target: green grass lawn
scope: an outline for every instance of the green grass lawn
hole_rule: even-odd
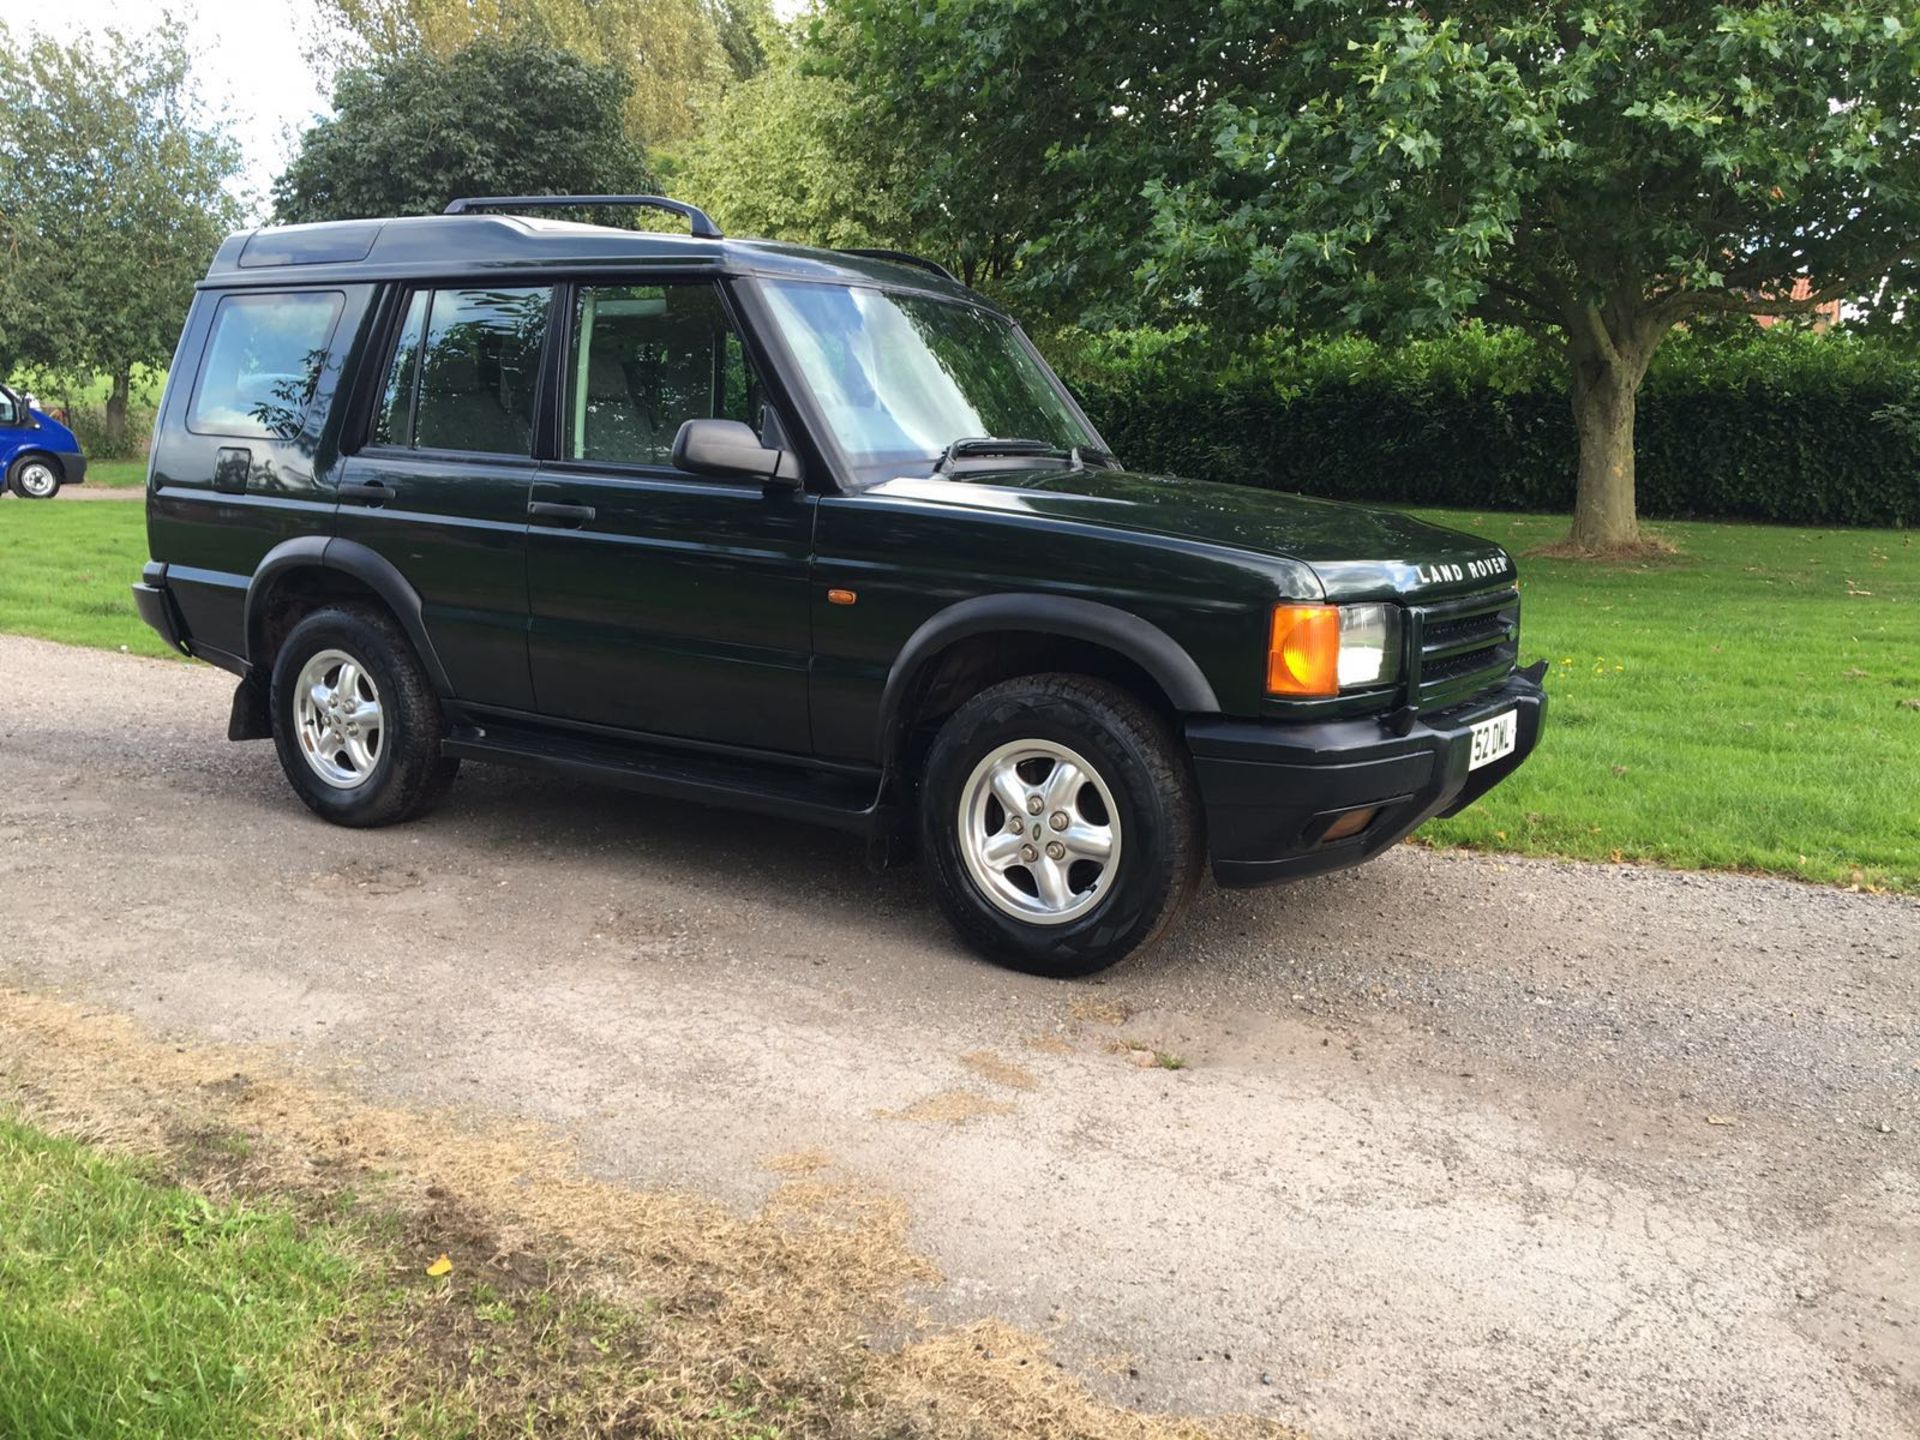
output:
[[[42,375],[34,378],[30,384],[25,377],[15,377],[15,387],[31,391],[41,401],[51,404],[69,403],[104,407],[111,390],[110,376],[96,375],[83,379],[54,375]],[[130,398],[137,405],[155,406],[163,392],[168,372],[167,368],[138,366],[133,370]]]
[[[138,581],[148,555],[143,504],[136,502],[27,502],[11,496],[0,498],[0,629],[57,641],[157,656],[173,653],[137,617],[129,587]]]
[[[1523,660],[1549,659],[1550,714],[1540,750],[1518,773],[1465,813],[1422,832],[1438,842],[1536,854],[1647,860],[1674,866],[1743,869],[1920,891],[1920,550],[1909,533],[1684,523],[1652,527],[1682,550],[1672,560],[1617,567],[1530,557],[1525,552],[1565,534],[1563,518],[1431,511],[1429,517],[1499,541],[1520,557]]]
[[[89,462],[85,484],[89,486],[96,485],[107,488],[130,488],[144,485],[147,471],[147,459],[141,458],[132,460],[106,460]]]
[[[1422,832],[1436,842],[1523,853],[1761,871],[1920,892],[1920,703],[1920,649],[1920,550],[1908,533],[1680,523],[1657,526],[1683,553],[1649,565],[1609,566],[1529,557],[1526,552],[1565,533],[1564,517],[1429,512],[1436,519],[1493,538],[1519,555],[1524,599],[1523,659],[1548,658],[1552,707],[1541,750],[1512,778],[1464,814]],[[139,504],[36,505],[0,500],[0,629],[154,656],[167,652],[135,616],[128,591],[148,553]]]
[[[45,1440],[121,1435],[194,1437],[294,1432],[302,1418],[295,1385],[357,1278],[357,1262],[324,1235],[308,1235],[284,1208],[216,1207],[192,1193],[155,1181],[138,1165],[105,1159],[71,1142],[54,1139],[0,1115],[0,1377],[0,1435]]]

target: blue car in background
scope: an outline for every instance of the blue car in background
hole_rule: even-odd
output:
[[[4,477],[5,488],[26,499],[51,499],[63,485],[83,482],[87,465],[73,431],[46,414],[30,407],[26,399],[13,389],[0,384],[0,477]]]

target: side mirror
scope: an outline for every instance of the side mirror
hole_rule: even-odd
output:
[[[797,489],[803,480],[798,456],[791,450],[766,448],[751,427],[740,421],[707,418],[686,420],[676,435],[671,456],[674,467],[698,474],[752,479]]]

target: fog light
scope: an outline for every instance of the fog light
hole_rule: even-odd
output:
[[[1320,838],[1323,844],[1352,837],[1365,829],[1377,814],[1379,807],[1375,806],[1347,812],[1337,817]]]

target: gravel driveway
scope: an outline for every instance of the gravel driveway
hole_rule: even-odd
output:
[[[1257,1412],[1324,1436],[1920,1436],[1920,904],[1764,880],[1440,856],[1404,846],[1365,870],[1262,893],[1204,895],[1175,944],[1096,983],[1047,983],[994,971],[960,951],[922,901],[916,872],[871,877],[845,837],[469,766],[448,807],[415,826],[360,834],[326,827],[291,798],[268,746],[224,742],[230,682],[214,670],[0,638],[0,982],[70,993],[184,1037],[263,1042],[378,1097],[468,1104],[565,1126],[601,1172],[751,1203],[770,1187],[766,1156],[812,1146],[902,1195],[947,1282],[927,1301],[955,1318],[993,1313],[1057,1337],[1061,1354],[1109,1394],[1153,1408]]]

